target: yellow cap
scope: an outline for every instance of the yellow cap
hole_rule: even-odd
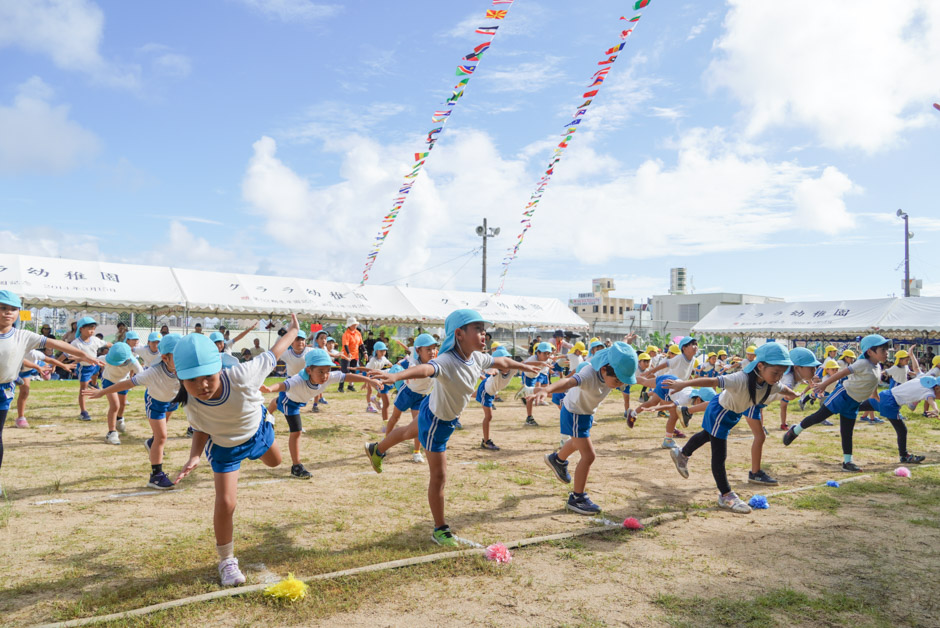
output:
[[[715,357],[718,355],[714,352],[709,352],[706,357],[708,358]]]
[[[895,364],[899,360],[903,358],[907,358],[909,357],[909,353],[907,351],[903,350],[900,350],[896,351],[894,356],[895,360]]]
[[[592,337],[589,342],[592,343],[600,340],[599,339],[598,337],[597,337]]]
[[[652,359],[650,357],[647,353],[643,352],[645,353],[640,353],[637,357],[638,361],[642,361],[644,360],[648,361]]]
[[[577,341],[572,347],[569,351],[569,354],[576,352],[574,351],[579,351],[583,352],[587,349],[582,341]]]
[[[832,345],[828,345],[825,349],[825,353],[828,354],[828,353],[833,351],[837,351],[837,349],[836,347]]]
[[[835,360],[829,359],[827,360],[826,360],[823,366],[824,370],[836,369],[840,368],[838,364]]]
[[[694,361],[693,367],[698,367],[700,364],[700,362],[698,358],[697,357]]]
[[[932,361],[931,366],[933,367],[937,367],[940,363],[940,356],[935,356]]]
[[[674,344],[669,346],[668,351],[669,353],[678,355],[680,352],[678,345]]]
[[[720,357],[726,356],[728,355],[727,351],[723,350],[719,350],[716,355]]]
[[[841,358],[845,359],[843,358],[849,357],[854,359],[857,357],[854,351],[850,350],[851,349],[846,349],[843,353],[841,357]]]
[[[495,341],[494,340],[491,344],[491,350],[493,350],[501,346],[502,346],[499,342]]]
[[[654,352],[659,352],[660,350],[657,346],[653,345],[648,345],[647,349],[646,347],[646,351],[647,353]]]

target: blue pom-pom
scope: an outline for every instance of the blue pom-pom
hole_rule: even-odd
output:
[[[838,481],[830,480],[831,481],[827,481],[826,486],[829,487],[833,487],[837,488],[841,485]]]
[[[766,497],[762,495],[754,495],[748,502],[749,506],[755,509],[768,509],[769,507],[768,502]]]

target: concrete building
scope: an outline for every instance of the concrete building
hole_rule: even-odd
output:
[[[692,326],[718,305],[745,305],[778,302],[784,302],[782,298],[734,293],[705,293],[703,294],[684,294],[656,295],[652,297],[651,303],[652,319],[650,323],[652,330],[673,335],[688,335]]]
[[[592,279],[592,291],[588,293],[580,293],[576,299],[569,299],[569,307],[586,321],[591,324],[598,322],[619,322],[624,320],[625,313],[631,311],[634,305],[633,299],[614,297],[609,295],[615,288],[614,280],[610,278]]]

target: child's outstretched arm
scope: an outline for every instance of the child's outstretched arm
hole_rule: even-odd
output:
[[[380,384],[393,384],[398,381],[427,378],[433,376],[435,371],[434,367],[430,364],[420,364],[395,373],[389,373],[385,371],[371,371],[372,379]]]
[[[848,376],[852,372],[850,368],[847,367],[840,370],[819,382],[814,385],[814,392],[818,395],[822,395],[828,386],[841,379]]]
[[[183,479],[191,473],[199,464],[201,454],[205,447],[209,437],[207,433],[196,431],[194,429],[191,446],[190,457],[181,469],[173,483],[177,484]]]
[[[44,361],[56,367],[61,368],[67,371],[71,371],[75,369],[75,364],[67,364],[48,356],[44,357]]]
[[[539,403],[545,399],[548,395],[561,392],[565,392],[578,385],[578,381],[572,377],[566,377],[560,379],[553,383],[547,386],[535,387],[533,395],[534,403]]]
[[[383,385],[377,378],[372,378],[367,376],[354,374],[355,373],[347,373],[345,377],[345,382],[350,383],[365,383],[370,384],[378,389],[381,389]]]
[[[270,350],[274,355],[276,359],[280,359],[282,355],[293,342],[296,338],[299,330],[299,324],[296,315],[292,313],[291,316],[291,323],[284,335],[280,337],[273,347]]]
[[[54,339],[47,339],[44,345],[69,355],[80,362],[103,367],[105,363],[102,359],[88,357],[85,353],[77,349],[69,343]]]
[[[263,393],[278,393],[286,391],[287,389],[285,382],[282,381],[274,385],[269,387],[265,385],[260,386],[259,390]]]
[[[544,368],[550,366],[548,362],[541,362],[537,361],[527,362],[519,362],[507,357],[498,357],[493,359],[493,366],[501,371],[510,370],[520,370],[531,374],[536,375]]]
[[[87,388],[81,391],[81,396],[91,399],[98,399],[108,394],[117,393],[128,390],[136,386],[135,385],[130,378],[129,379],[113,384],[104,389],[100,389]]]
[[[256,321],[247,327],[239,334],[232,340],[232,346],[239,341],[252,331],[257,327],[259,321]]]
[[[715,387],[719,386],[719,378],[707,377],[703,377],[701,378],[695,378],[688,380],[668,380],[663,382],[663,386],[668,389],[673,391],[677,391],[690,386],[699,387]]]

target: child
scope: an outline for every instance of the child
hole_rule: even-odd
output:
[[[637,354],[631,346],[623,342],[616,342],[609,348],[599,351],[581,371],[536,391],[536,396],[543,396],[558,390],[567,391],[560,412],[560,432],[569,438],[559,450],[545,455],[543,459],[559,480],[565,483],[571,483],[571,476],[568,472],[568,458],[577,450],[580,454],[580,460],[575,470],[574,483],[565,507],[579,514],[594,515],[602,509],[592,502],[585,491],[587,477],[595,457],[595,452],[590,437],[590,432],[596,411],[612,389],[634,384],[637,365]]]
[[[177,409],[178,405],[174,400],[178,395],[180,387],[175,370],[173,351],[182,337],[178,334],[168,334],[161,337],[157,345],[160,361],[154,362],[141,372],[125,380],[107,387],[103,390],[86,390],[85,394],[92,400],[105,395],[123,394],[132,387],[144,385],[145,412],[152,431],[152,436],[145,442],[151,468],[147,487],[160,490],[172,489],[174,484],[163,470],[164,451],[167,439],[167,424],[173,412]]]
[[[260,390],[264,393],[278,392],[277,409],[284,414],[290,429],[289,450],[292,462],[290,473],[293,478],[308,479],[313,476],[303,465],[300,458],[299,444],[301,433],[301,423],[300,410],[310,401],[319,396],[328,384],[340,382],[345,379],[351,382],[372,382],[369,378],[350,373],[346,374],[339,371],[330,372],[333,364],[326,351],[319,349],[310,349],[304,356],[304,368],[298,373],[272,387],[261,385]]]
[[[837,365],[841,368],[845,368],[853,363],[857,358],[855,352],[849,349],[845,349],[842,354],[837,361]],[[826,358],[825,363],[833,359],[831,358]]]
[[[392,364],[386,356],[388,351],[388,346],[383,342],[379,341],[374,343],[372,356],[366,365],[364,370],[373,371],[378,371],[390,368]],[[391,386],[383,386],[377,389],[377,395],[382,402],[381,409],[383,417],[383,431],[387,425],[390,403],[388,395],[392,388]],[[371,384],[367,383],[366,388],[367,407],[366,411],[370,413],[376,413],[377,409],[373,404],[372,389]]]
[[[742,371],[746,367],[755,359],[757,347],[754,345],[749,345],[745,350],[745,357],[738,363]],[[735,369],[735,365],[732,363],[728,363],[725,368],[725,372],[729,372]]]
[[[19,374],[19,382],[16,402],[18,414],[14,424],[16,428],[30,428],[25,415],[26,402],[30,394],[30,383],[32,379],[37,378],[49,379],[55,366],[69,372],[75,368],[75,364],[66,364],[51,357],[41,350],[30,350],[23,362],[23,369]]]
[[[87,357],[96,361],[79,366],[77,374],[80,384],[78,402],[80,409],[79,420],[90,421],[91,417],[86,410],[85,399],[81,392],[91,386],[92,377],[97,375],[99,371],[97,359],[99,349],[110,348],[111,344],[96,337],[95,332],[97,325],[96,321],[91,317],[86,316],[77,321],[78,335],[70,344]]]
[[[0,468],[3,461],[3,447],[2,432],[14,395],[15,380],[20,372],[28,351],[43,349],[49,347],[72,356],[78,361],[96,366],[102,363],[94,356],[90,356],[66,343],[58,340],[39,335],[29,331],[14,328],[14,324],[18,321],[22,304],[19,296],[9,290],[0,290]],[[4,494],[1,486],[0,494]]]
[[[688,458],[706,442],[710,443],[712,456],[711,465],[713,476],[720,492],[718,503],[719,507],[741,514],[751,513],[751,508],[733,492],[727,478],[725,466],[728,433],[751,407],[764,403],[773,394],[783,394],[792,399],[797,397],[793,391],[779,383],[787,368],[793,366],[786,349],[778,343],[771,342],[763,345],[755,350],[754,359],[740,372],[714,378],[701,378],[688,381],[672,380],[664,384],[671,390],[676,391],[688,386],[715,386],[725,389],[710,401],[703,419],[703,430],[692,436],[681,450],[677,446],[670,450],[670,454],[680,476],[688,478]]]
[[[299,373],[306,368],[305,355],[313,349],[306,346],[306,332],[299,330],[296,337],[288,348],[281,357],[286,369],[286,378],[290,378]],[[286,393],[282,391],[278,393],[277,398],[271,401],[267,407],[268,413],[273,416],[275,410],[280,409],[283,405],[286,398]]]
[[[260,387],[281,356],[296,338],[299,328],[296,316],[292,314],[290,326],[270,350],[248,362],[223,371],[220,353],[208,338],[200,334],[191,334],[182,338],[173,350],[174,365],[182,385],[177,400],[185,406],[187,417],[194,430],[189,459],[177,475],[176,485],[198,466],[203,448],[214,473],[215,496],[214,525],[217,552],[220,560],[218,567],[222,586],[242,585],[246,580],[239,568],[233,549],[233,516],[236,505],[237,485],[241,461],[245,459],[260,459],[266,466],[275,467],[281,463],[281,454],[274,437],[273,417],[268,417]]]
[[[133,354],[130,347],[125,342],[118,342],[113,344],[105,357],[105,365],[103,375],[103,387],[105,388],[129,379],[133,375],[140,373],[142,369]],[[105,438],[106,442],[113,445],[121,445],[118,432],[126,432],[124,417],[127,389],[119,392],[107,394],[109,408],[107,417],[108,427],[108,432]]]
[[[481,448],[492,451],[499,451],[500,449],[492,440],[490,436],[490,426],[493,415],[494,402],[497,395],[509,384],[516,374],[517,369],[508,369],[504,370],[494,369],[486,372],[476,391],[476,401],[483,406],[483,419]],[[492,354],[494,358],[510,358],[510,354],[504,347],[499,347]]]
[[[659,405],[663,402],[671,403],[668,409],[669,417],[666,424],[666,435],[662,444],[663,449],[672,449],[675,445],[674,437],[682,438],[686,436],[675,429],[679,417],[675,405],[669,400],[669,389],[662,384],[670,379],[689,380],[694,366],[694,357],[697,352],[697,340],[688,336],[681,339],[678,345],[671,345],[670,352],[674,356],[659,365],[651,368],[644,374],[646,385],[655,388],[649,400],[637,408],[638,412],[642,408]],[[657,372],[665,369],[666,374],[653,378]],[[634,418],[636,413],[631,413]]]
[[[904,350],[895,351],[894,364],[885,371],[890,378],[889,383],[889,389],[899,385],[905,383],[914,376],[914,373],[920,373],[920,368],[915,355]],[[913,372],[910,365],[913,358]]]
[[[313,348],[326,351],[328,356],[333,360],[333,358],[327,348],[327,340],[329,337],[328,333],[322,328],[314,333],[313,338]],[[328,405],[328,403],[322,393],[314,399],[311,408],[311,412],[316,413],[320,412],[319,404]]]
[[[444,488],[446,480],[446,445],[454,430],[454,423],[463,411],[474,392],[476,383],[484,370],[493,367],[502,370],[516,368],[533,375],[538,374],[545,364],[535,363],[518,363],[506,357],[495,358],[482,352],[485,346],[485,322],[477,311],[462,308],[451,313],[445,320],[445,336],[439,356],[426,364],[415,365],[399,373],[380,372],[374,377],[386,384],[420,378],[436,378],[436,383],[421,405],[418,418],[419,439],[426,452],[430,471],[428,499],[435,526],[431,539],[441,545],[453,547],[458,544],[444,518]]]
[[[164,337],[158,332],[150,332],[146,345],[131,346],[133,353],[141,358],[144,367],[147,368],[152,366],[162,360],[162,355],[159,349],[160,340]]]
[[[214,331],[209,334],[209,338],[215,345],[220,355],[223,369],[229,369],[239,364],[241,362],[228,351],[224,335],[218,331]]]
[[[896,431],[900,463],[911,464],[918,464],[924,461],[925,456],[910,454],[907,449],[907,430],[904,418],[901,412],[901,406],[905,404],[917,405],[921,401],[932,406],[933,411],[937,412],[936,398],[940,392],[940,381],[931,376],[925,376],[900,384],[888,390],[881,391],[877,399],[866,399],[859,407],[863,410],[876,410],[889,421]]]
[[[842,466],[842,471],[855,472],[862,470],[853,462],[853,432],[860,404],[874,395],[877,390],[879,382],[879,365],[886,360],[888,340],[877,334],[871,334],[862,338],[860,350],[863,356],[847,367],[824,379],[814,386],[815,393],[821,396],[827,387],[838,380],[838,385],[817,411],[787,431],[783,438],[784,445],[789,446],[802,431],[836,414],[840,415],[840,429],[844,459]]]
[[[524,425],[529,426],[538,426],[533,415],[533,407],[535,400],[534,392],[540,388],[549,384],[548,373],[548,367],[540,369],[534,376],[522,376],[523,391],[525,398],[525,403],[527,412],[527,416]],[[552,354],[553,348],[551,344],[547,342],[541,342],[535,348],[534,354],[525,360],[524,363],[532,363],[536,362],[543,363],[547,362]]]
[[[432,389],[434,381],[432,378],[410,380],[406,383],[397,381],[396,386],[400,386],[392,414],[387,427],[386,436],[380,443],[365,443],[365,450],[375,471],[381,474],[383,461],[387,451],[395,445],[409,439],[414,439],[412,461],[416,463],[424,463],[424,458],[420,451],[420,442],[418,438],[418,416],[421,404]],[[389,372],[400,372],[412,366],[426,364],[438,355],[438,341],[432,336],[423,332],[414,341],[414,358],[409,357],[395,365]],[[402,413],[410,411],[413,419],[408,426],[395,427]]]

